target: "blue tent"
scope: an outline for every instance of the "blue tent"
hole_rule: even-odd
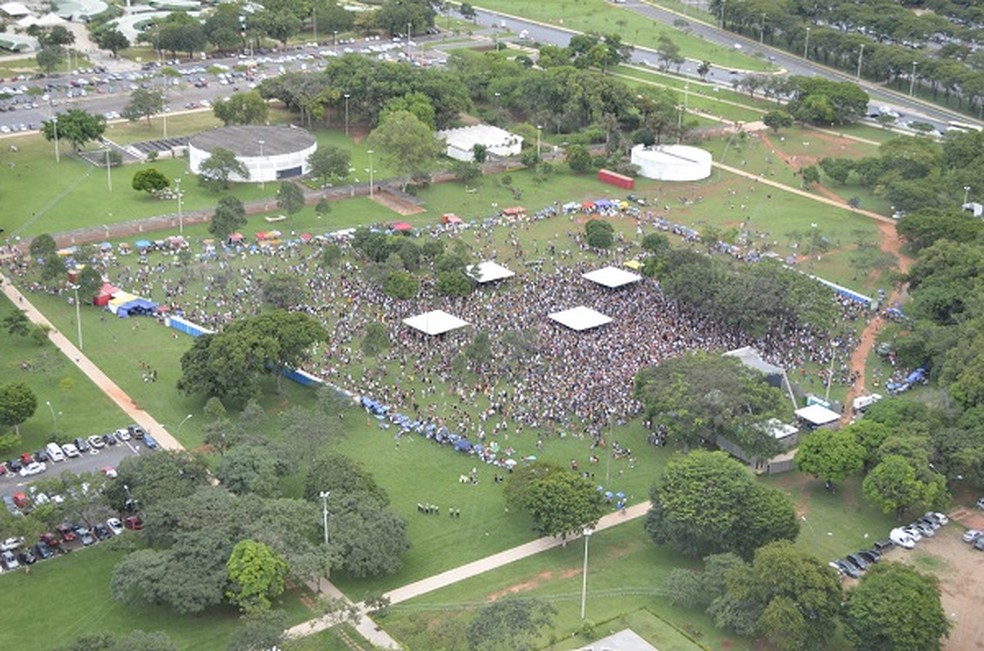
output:
[[[152,244],[150,241],[144,240],[139,240],[135,242],[135,247],[139,249],[147,249],[151,248]]]
[[[454,443],[454,450],[461,452],[470,452],[473,446],[467,439],[461,438]]]

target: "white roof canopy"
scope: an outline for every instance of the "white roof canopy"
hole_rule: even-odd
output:
[[[560,324],[577,331],[581,331],[597,327],[612,322],[611,318],[592,309],[582,306],[566,310],[549,314],[549,318]]]
[[[795,411],[796,416],[816,426],[820,426],[834,422],[841,418],[839,414],[818,404],[814,404]]]
[[[425,334],[432,335],[438,335],[469,325],[469,323],[442,310],[437,310],[404,319],[403,323]]]
[[[610,266],[583,274],[582,277],[597,284],[610,288],[616,288],[637,282],[642,279],[640,275]]]
[[[31,12],[23,3],[17,2],[8,2],[0,5],[0,11],[12,17],[28,16]]]
[[[500,280],[514,276],[515,273],[493,261],[486,261],[475,265],[470,265],[466,270],[467,274],[480,284]]]

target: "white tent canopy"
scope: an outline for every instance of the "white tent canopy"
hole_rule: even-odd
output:
[[[549,318],[558,323],[576,331],[581,331],[591,329],[611,322],[613,319],[588,307],[580,306],[566,310],[549,314]]]
[[[403,323],[425,334],[432,335],[439,335],[469,325],[469,323],[442,310],[436,310],[425,313],[404,319]]]
[[[590,281],[608,288],[617,288],[637,282],[642,279],[640,275],[614,267],[610,266],[583,274],[582,277]]]
[[[8,2],[0,5],[0,12],[12,17],[20,17],[30,15],[30,11],[23,3],[17,2]]]
[[[505,279],[514,276],[514,272],[500,265],[493,261],[486,261],[475,265],[471,265],[466,269],[466,273],[476,281],[481,284]]]
[[[814,404],[795,411],[796,416],[813,425],[819,427],[839,420],[841,415],[818,404]]]

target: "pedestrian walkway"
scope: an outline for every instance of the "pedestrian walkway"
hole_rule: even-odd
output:
[[[52,325],[40,311],[14,286],[10,283],[4,275],[0,274],[0,283],[3,287],[3,292],[17,308],[23,310],[30,322],[50,328],[49,340],[117,405],[128,415],[129,419],[138,424],[146,431],[151,433],[162,448],[172,450],[184,450],[183,446],[167,431],[165,427],[144,410],[137,407],[132,398],[107,376],[66,337]]]

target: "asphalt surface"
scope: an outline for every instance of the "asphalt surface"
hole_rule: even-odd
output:
[[[66,472],[72,472],[79,474],[86,472],[98,472],[105,466],[117,467],[122,459],[142,453],[146,454],[148,450],[136,439],[129,442],[121,442],[114,446],[107,446],[100,450],[90,451],[82,454],[76,458],[67,458],[61,462],[46,461],[47,470],[37,475],[23,478],[16,473],[12,475],[8,472],[4,477],[0,478],[0,496],[11,496],[18,492],[27,492],[32,484],[50,479]]]

